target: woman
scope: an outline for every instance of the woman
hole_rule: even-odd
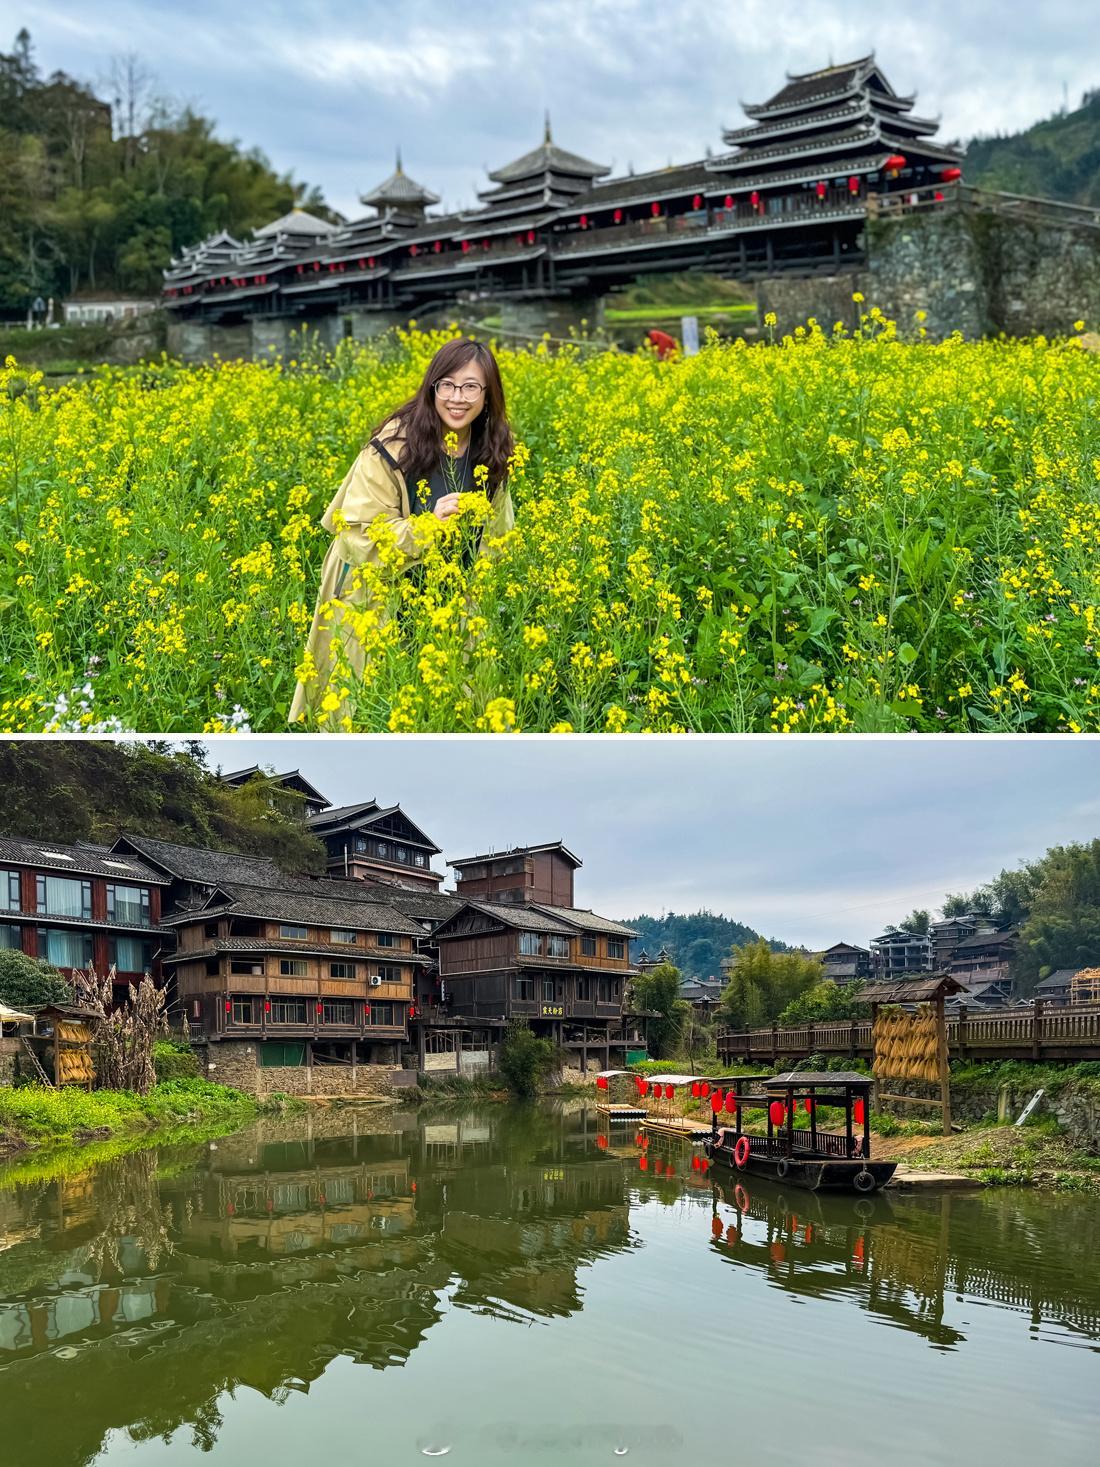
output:
[[[493,352],[479,342],[455,338],[437,351],[416,394],[380,425],[358,455],[320,523],[335,537],[323,563],[317,607],[306,647],[306,665],[316,673],[297,685],[288,719],[293,722],[320,711],[334,668],[334,639],[338,638],[344,662],[361,677],[366,657],[345,613],[349,607],[361,613],[370,595],[352,572],[353,567],[380,563],[379,550],[369,527],[381,515],[390,527],[405,570],[415,564],[421,551],[413,527],[416,515],[429,513],[444,522],[459,512],[459,492],[479,492],[481,479],[492,506],[481,537],[481,548],[513,527],[514,515],[506,476],[513,447],[500,374]],[[488,475],[474,475],[478,465],[484,465]]]

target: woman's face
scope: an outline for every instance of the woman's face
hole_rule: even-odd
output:
[[[484,370],[475,357],[435,384],[434,399],[436,412],[444,426],[444,432],[451,431],[460,432],[470,426],[485,407],[487,381]]]

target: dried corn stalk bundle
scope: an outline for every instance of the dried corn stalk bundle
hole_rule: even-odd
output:
[[[873,1035],[874,1047],[873,1071],[877,1079],[937,1081],[939,1074],[939,1041],[936,1012],[930,1005],[921,1005],[913,1015],[897,1008],[880,1009],[876,1016]]]

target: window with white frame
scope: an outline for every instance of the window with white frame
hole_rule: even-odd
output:
[[[569,940],[567,936],[555,934],[550,934],[547,938],[547,956],[569,957]]]
[[[521,955],[537,956],[541,954],[541,939],[539,934],[530,932],[520,932],[519,951]]]

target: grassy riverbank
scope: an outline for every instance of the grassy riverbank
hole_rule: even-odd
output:
[[[140,1144],[147,1144],[153,1132],[236,1129],[267,1109],[279,1108],[285,1102],[259,1102],[241,1092],[197,1078],[183,1078],[160,1082],[145,1097],[130,1092],[101,1090],[89,1092],[70,1087],[55,1090],[37,1086],[0,1089],[0,1156],[42,1146],[70,1146],[111,1137],[136,1137]]]

